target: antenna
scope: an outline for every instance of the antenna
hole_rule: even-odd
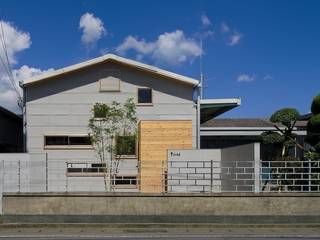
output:
[[[202,57],[203,53],[203,41],[201,36],[200,38],[200,46],[201,50],[200,57],[200,87],[201,85],[200,90],[200,99],[203,99],[204,93],[204,82],[203,67]]]

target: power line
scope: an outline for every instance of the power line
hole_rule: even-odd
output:
[[[8,55],[7,45],[6,43],[5,36],[3,28],[3,22],[4,21],[0,20],[1,30],[0,39],[3,50],[4,56],[1,56],[1,53],[0,56],[1,62],[5,70],[12,85],[14,90],[16,93],[18,98],[18,102],[17,103],[20,108],[22,108],[22,101],[23,103],[22,97],[16,84],[10,62]]]

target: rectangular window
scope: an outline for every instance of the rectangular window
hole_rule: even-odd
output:
[[[116,141],[116,154],[118,155],[122,155],[129,156],[136,155],[136,137],[135,135],[132,135],[128,136],[117,136]]]
[[[106,165],[102,163],[67,163],[67,174],[69,174],[71,176],[78,176],[82,174],[92,176],[101,176],[104,174]]]
[[[152,89],[150,88],[138,88],[138,104],[152,104]]]
[[[52,146],[91,146],[91,140],[89,136],[45,136],[45,146],[49,147]]]
[[[135,176],[114,176],[112,180],[112,184],[115,186],[136,186],[137,184],[137,177]]]
[[[106,71],[102,71],[100,81],[99,79],[100,92],[109,92],[120,91],[121,72],[118,70],[104,70]]]

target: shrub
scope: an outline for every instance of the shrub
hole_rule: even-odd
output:
[[[318,114],[313,116],[312,116],[308,122],[307,128],[308,134],[308,135],[313,136],[315,134],[316,134],[320,133],[320,114]]]
[[[315,97],[314,98],[311,105],[311,112],[316,115],[316,114],[320,114],[320,95],[319,95]]]
[[[297,120],[298,119],[300,115],[298,111],[296,109],[292,108],[284,108],[277,111],[271,116],[270,121],[274,123],[280,123],[287,127],[291,127],[292,122]]]

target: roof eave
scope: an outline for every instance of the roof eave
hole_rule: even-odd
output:
[[[114,61],[137,68],[139,69],[166,77],[196,86],[199,84],[199,81],[195,79],[184,76],[171,72],[149,65],[132,60],[117,56],[113,54],[108,54],[103,56],[80,63],[63,68],[50,72],[28,79],[23,82],[23,86],[27,86],[44,80],[59,76],[76,71],[83,68],[108,61]]]

